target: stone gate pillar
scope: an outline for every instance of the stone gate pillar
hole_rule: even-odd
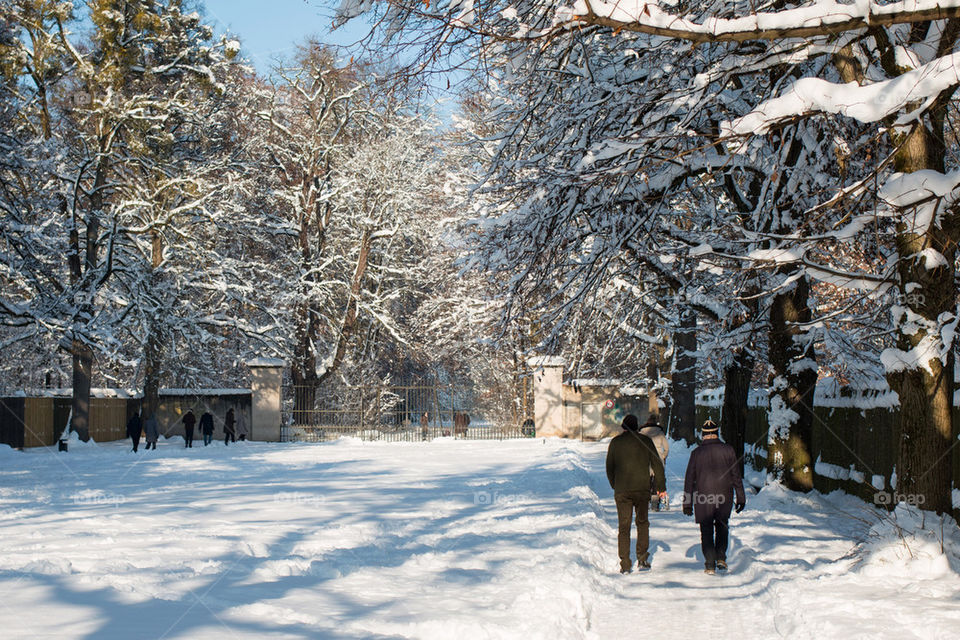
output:
[[[246,362],[251,372],[251,427],[250,440],[279,442],[281,438],[281,406],[283,371],[286,363],[281,359],[258,358]]]
[[[536,356],[529,359],[528,363],[533,372],[534,380],[534,416],[536,436],[541,437],[565,435],[563,420],[563,390],[562,379],[564,363],[562,357]]]

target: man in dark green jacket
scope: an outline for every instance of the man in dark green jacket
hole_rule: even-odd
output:
[[[649,536],[648,509],[651,495],[651,468],[653,472],[653,483],[657,493],[666,496],[663,463],[651,439],[639,433],[638,419],[633,415],[627,415],[622,422],[623,433],[613,438],[609,446],[606,461],[607,476],[613,491],[618,514],[618,551],[622,573],[629,573],[632,568],[630,553],[630,531],[633,512],[636,511],[637,538],[636,551],[639,570],[650,569],[648,554]]]

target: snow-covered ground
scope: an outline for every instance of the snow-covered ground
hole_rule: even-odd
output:
[[[620,638],[949,638],[960,634],[960,534],[951,520],[944,530],[946,553],[940,552],[939,521],[918,532],[914,514],[903,509],[896,514],[907,535],[878,510],[841,494],[800,496],[772,486],[749,498],[747,510],[733,519],[730,575],[704,575],[697,528],[677,507],[688,451],[676,444],[668,461],[668,487],[675,503],[670,511],[652,514],[653,571],[622,576],[617,573],[615,508],[602,470],[606,444],[547,440],[374,443],[346,440],[325,444],[222,443],[186,450],[177,438],[150,452],[128,453],[126,444],[72,445],[70,452],[0,450],[0,638],[152,638]]]

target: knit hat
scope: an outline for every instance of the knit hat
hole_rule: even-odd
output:
[[[623,418],[621,425],[623,429],[631,431],[637,431],[639,427],[638,420],[635,415],[629,414]]]
[[[702,435],[717,435],[719,430],[718,425],[709,419],[704,422],[701,428]]]

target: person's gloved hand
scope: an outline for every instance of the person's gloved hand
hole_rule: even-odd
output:
[[[735,505],[735,512],[739,514],[744,508],[745,507],[745,503],[741,502],[737,502]]]
[[[693,514],[693,509],[692,505],[688,504],[684,504],[682,510],[683,510],[683,514],[687,516],[692,516]]]

